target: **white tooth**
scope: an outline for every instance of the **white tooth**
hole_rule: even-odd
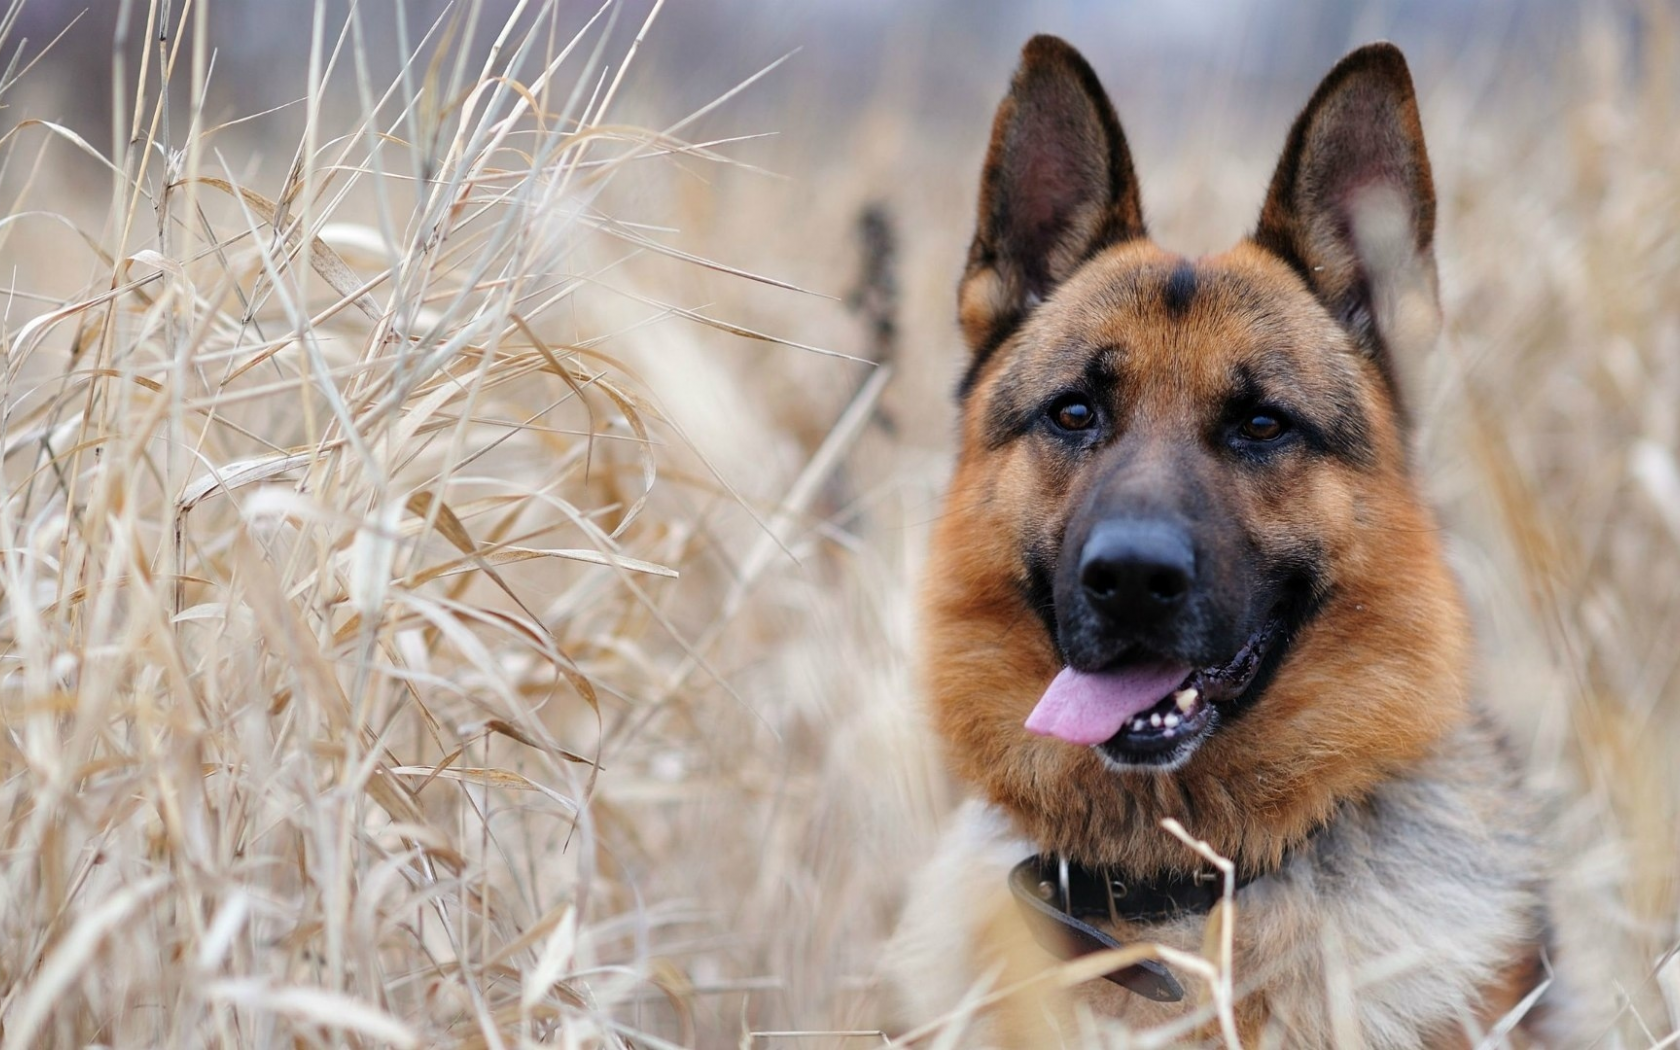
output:
[[[1151,727],[1160,728],[1163,724],[1162,716],[1158,713],[1151,715],[1150,720]]]
[[[1190,687],[1178,691],[1172,696],[1179,711],[1187,713],[1193,708],[1199,696],[1198,689]]]
[[[1178,726],[1180,722],[1179,714],[1174,713],[1168,713],[1165,717],[1164,722],[1166,727],[1171,728]]]
[[[1131,724],[1132,729],[1136,731],[1141,731],[1145,726],[1144,721],[1140,718],[1134,718]]]

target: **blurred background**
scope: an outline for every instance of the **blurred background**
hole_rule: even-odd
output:
[[[1555,804],[1552,830],[1569,860],[1565,944],[1595,959],[1607,1046],[1662,1046],[1680,1022],[1680,762],[1680,10],[1672,2],[1215,0],[1205,3],[686,0],[681,2],[27,0],[5,16],[0,277],[6,284],[4,692],[0,692],[0,1041],[19,1044],[511,1045],[567,1036],[582,1045],[867,1046],[895,1029],[876,963],[904,891],[956,798],[916,707],[915,579],[951,450],[960,349],[953,306],[990,119],[1026,37],[1053,31],[1084,51],[1116,99],[1156,240],[1190,254],[1222,248],[1251,228],[1288,123],[1336,57],[1374,38],[1397,41],[1412,62],[1437,181],[1445,337],[1430,359],[1408,363],[1420,465],[1478,620],[1481,686]]]

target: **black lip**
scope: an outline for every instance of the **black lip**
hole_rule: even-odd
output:
[[[1139,730],[1124,727],[1112,737],[1099,746],[1114,759],[1134,764],[1159,763],[1169,761],[1182,749],[1198,742],[1212,731],[1219,718],[1217,705],[1213,703],[1199,703],[1188,720],[1171,729],[1149,727]]]
[[[1275,617],[1254,633],[1227,665],[1192,670],[1178,689],[1195,688],[1198,697],[1189,713],[1182,715],[1175,702],[1176,691],[1099,746],[1113,760],[1130,765],[1160,765],[1172,763],[1212,733],[1220,722],[1220,707],[1241,698],[1252,684],[1264,662],[1281,639],[1283,625]],[[1167,716],[1167,724],[1159,724],[1163,715]]]
[[[1300,629],[1314,616],[1321,602],[1313,597],[1311,588],[1303,584],[1286,588],[1286,596],[1228,665],[1199,669],[1190,673],[1183,685],[1196,687],[1208,701],[1199,705],[1192,720],[1182,723],[1171,735],[1152,726],[1136,732],[1127,726],[1097,747],[1116,763],[1140,767],[1172,765],[1185,757],[1221,727],[1234,721],[1253,707],[1269,687],[1286,658]],[[1244,657],[1252,645],[1255,650],[1252,666]]]

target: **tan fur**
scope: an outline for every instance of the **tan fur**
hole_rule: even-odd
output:
[[[924,582],[925,690],[955,771],[979,792],[909,905],[893,959],[915,984],[909,1012],[923,1017],[952,1003],[1017,937],[976,938],[968,918],[1009,914],[989,898],[1012,863],[1041,850],[1141,877],[1194,867],[1196,858],[1159,827],[1170,816],[1258,879],[1238,895],[1237,971],[1244,1045],[1427,1047],[1461,1044],[1528,995],[1546,939],[1546,856],[1534,843],[1535,814],[1498,739],[1469,699],[1469,623],[1442,553],[1439,527],[1412,480],[1391,357],[1425,347],[1436,329],[1432,185],[1409,75],[1393,47],[1362,48],[1330,74],[1292,131],[1253,240],[1190,264],[1147,240],[1128,151],[1094,76],[1070,47],[1040,38],[1029,44],[1009,99],[1000,108],[982,182],[978,229],[959,298],[962,328],[976,354],[963,401],[962,443]],[[1310,550],[1325,572],[1325,597],[1254,710],[1213,734],[1180,770],[1118,773],[1091,749],[1028,734],[1022,723],[1063,660],[1022,593],[1022,552],[1056,539],[1094,480],[1098,459],[1063,456],[1036,439],[999,440],[996,421],[1033,390],[1052,394],[1100,354],[1120,377],[1130,470],[1168,483],[1184,470],[1206,475],[1221,507],[1264,551]],[[1361,455],[1284,456],[1265,471],[1238,469],[1199,446],[1240,367],[1285,374],[1299,397],[1340,404],[1363,421]],[[1104,982],[1079,990],[1096,1012],[1139,1024],[1162,1023],[1192,1007],[1151,1003]],[[1202,943],[1202,918],[1114,933],[1194,950]],[[1045,186],[1031,178],[1045,164],[1037,149],[1074,172]],[[1193,294],[1171,301],[1172,274],[1193,265]],[[1332,1005],[1339,980],[1356,992],[1352,1006]],[[1548,1016],[1566,1031],[1568,1021],[1553,993]]]

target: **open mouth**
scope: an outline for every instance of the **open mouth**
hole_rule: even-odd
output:
[[[1130,658],[1095,673],[1065,667],[1054,679],[1024,725],[1034,733],[1094,747],[1119,766],[1176,768],[1215,727],[1221,707],[1230,710],[1256,694],[1278,662],[1286,632],[1283,617],[1274,616],[1252,634],[1227,663],[1199,668],[1175,661]]]

